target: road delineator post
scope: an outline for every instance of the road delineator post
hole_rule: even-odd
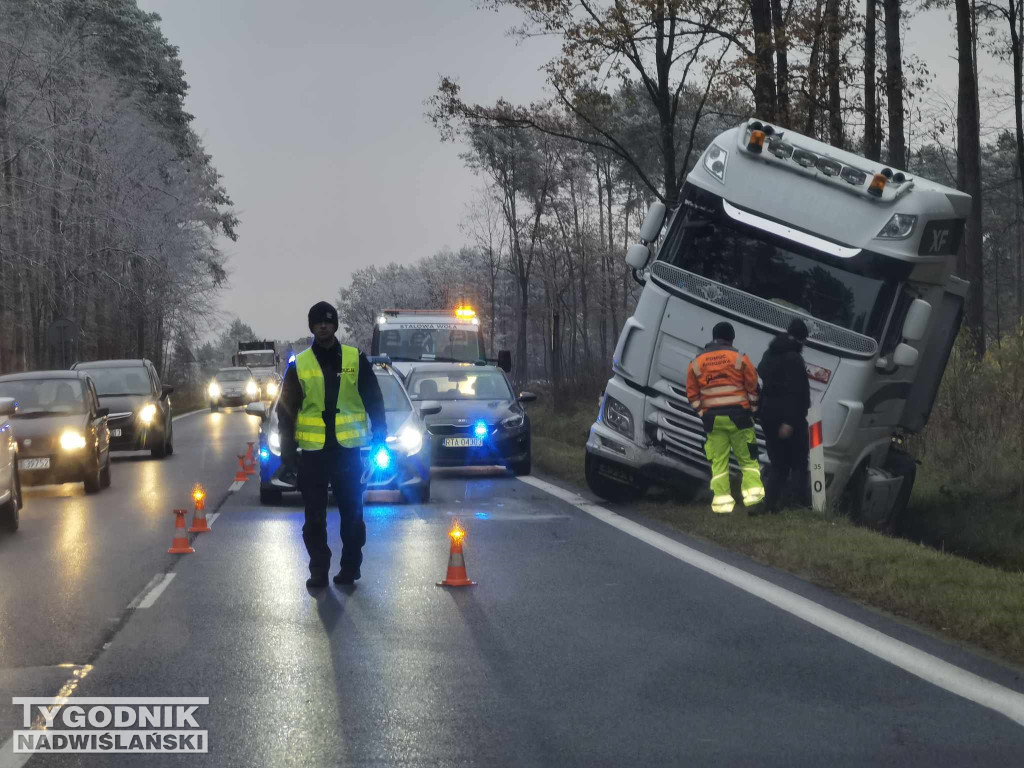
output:
[[[245,465],[245,455],[238,455],[239,469],[234,478],[235,482],[245,482],[248,478]]]
[[[205,490],[200,484],[196,484],[193,489],[192,496],[194,503],[194,511],[192,525],[188,530],[189,533],[209,532],[211,530],[208,526],[205,510]]]
[[[185,516],[188,510],[182,509],[175,509],[175,535],[172,543],[172,547],[167,552],[171,554],[178,554],[193,553],[196,551],[189,545],[185,523]]]
[[[456,587],[471,586],[477,583],[468,579],[465,563],[463,548],[463,543],[465,536],[465,532],[461,527],[458,521],[454,519],[452,529],[448,532],[451,542],[449,560],[445,579],[436,585],[441,586],[449,586]]]

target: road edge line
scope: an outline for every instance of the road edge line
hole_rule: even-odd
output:
[[[175,572],[161,574],[162,578],[146,595],[137,606],[137,609],[147,609],[152,607],[176,576]]]
[[[519,476],[518,480],[559,499],[603,522],[671,556],[769,603],[913,675],[949,692],[995,711],[1024,727],[1024,695],[970,672],[757,576],[710,556],[592,502],[580,494],[533,477]]]

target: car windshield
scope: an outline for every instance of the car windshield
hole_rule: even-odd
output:
[[[215,377],[219,382],[230,382],[247,381],[252,377],[248,370],[227,370],[225,371],[219,371]]]
[[[146,368],[139,366],[131,367],[114,367],[90,368],[85,371],[93,379],[98,396],[121,395],[151,395],[150,381]]]
[[[399,383],[393,376],[385,374],[377,374],[377,380],[383,396],[386,412],[408,412],[412,410],[412,405]]]
[[[409,392],[413,400],[457,400],[466,399],[489,400],[512,400],[512,394],[503,375],[495,371],[449,372],[430,371],[428,372],[414,372],[409,379]]]
[[[855,332],[879,339],[901,281],[908,277],[910,265],[865,250],[852,257],[836,257],[783,239],[733,220],[723,211],[721,198],[691,187],[686,193],[679,213],[658,256],[659,260],[765,300]]]
[[[448,328],[404,328],[380,330],[375,354],[386,354],[393,360],[419,361],[424,360],[450,360],[458,362],[477,362],[485,357],[480,346],[479,336],[476,331]]]
[[[243,358],[240,362],[250,367],[275,367],[275,354],[271,351],[265,352],[244,352],[239,355]]]
[[[14,398],[18,409],[15,418],[34,415],[49,414],[80,414],[86,411],[82,387],[78,379],[27,379],[4,382],[0,382],[0,397]]]

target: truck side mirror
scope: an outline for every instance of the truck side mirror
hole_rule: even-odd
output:
[[[915,299],[911,304],[907,312],[902,331],[903,338],[912,341],[918,341],[924,338],[928,325],[932,308],[928,302],[921,299]]]
[[[660,233],[667,209],[663,203],[659,202],[653,202],[649,208],[641,227],[639,235],[642,240],[649,243],[655,241]]]
[[[498,367],[505,372],[508,373],[512,370],[512,359],[510,350],[502,350],[498,352]]]
[[[647,246],[640,244],[634,244],[628,249],[625,260],[628,266],[635,270],[641,271],[646,267],[650,257],[650,250]]]
[[[903,367],[911,367],[916,364],[919,356],[918,350],[905,343],[900,343],[895,349],[893,353],[893,362],[896,366]]]

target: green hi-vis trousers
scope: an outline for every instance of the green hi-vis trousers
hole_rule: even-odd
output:
[[[708,433],[704,451],[712,465],[711,489],[713,493],[712,512],[725,514],[732,512],[735,503],[730,490],[729,468],[730,451],[735,454],[742,473],[742,497],[746,507],[754,506],[763,500],[765,493],[760,474],[755,433],[753,426],[741,428],[728,416],[718,414],[714,419],[712,430]]]

